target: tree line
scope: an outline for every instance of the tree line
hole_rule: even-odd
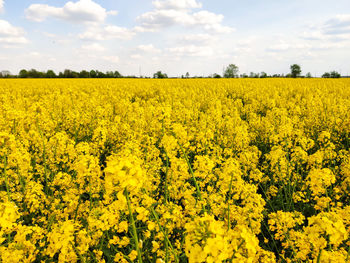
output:
[[[64,70],[64,71],[57,74],[52,70],[48,70],[45,72],[38,71],[35,69],[28,70],[24,69],[21,69],[18,75],[13,75],[9,72],[8,71],[4,71],[0,72],[0,77],[17,78],[119,78],[124,77],[117,71],[110,71],[104,72],[96,70],[89,70],[91,71],[83,70],[79,72],[78,72],[68,69]]]
[[[146,78],[148,77],[136,76],[125,76],[121,75],[118,71],[110,71],[104,72],[97,70],[83,70],[79,72],[68,69],[65,69],[64,71],[57,74],[52,70],[48,70],[44,72],[33,69],[29,70],[23,69],[17,75],[13,75],[8,71],[0,71],[0,78]],[[290,71],[287,75],[282,74],[278,74],[268,75],[267,73],[263,72],[258,73],[250,72],[249,75],[245,73],[239,75],[239,70],[238,66],[234,64],[229,64],[224,70],[222,75],[215,73],[205,77],[203,76],[194,76],[190,77],[189,71],[180,77],[182,78],[249,78],[310,78],[315,77],[309,72],[304,75],[300,74],[302,73],[301,66],[297,64],[290,65]],[[325,72],[322,76],[322,78],[338,78],[342,77],[341,74],[336,71],[329,72]],[[153,78],[161,79],[168,78],[168,74],[158,71],[153,74]]]
[[[250,72],[250,74],[249,75],[245,73],[239,75],[239,67],[234,64],[229,64],[225,69],[223,73],[223,77],[226,78],[266,78],[270,77],[277,78],[275,77],[296,78],[311,78],[313,77],[311,73],[309,72],[304,75],[300,74],[302,73],[301,66],[297,64],[294,64],[290,66],[290,73],[286,74],[287,75],[282,74],[278,74],[268,75],[268,74],[264,72],[258,73]],[[332,71],[330,72],[325,72],[322,76],[322,78],[342,78],[341,74],[336,71]],[[218,78],[222,76],[219,75],[214,73],[214,77]]]

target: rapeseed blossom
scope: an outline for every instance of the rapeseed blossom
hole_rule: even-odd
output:
[[[315,79],[256,79],[136,80],[125,79],[83,80],[14,80],[0,80],[0,262],[258,262],[349,262],[350,255],[350,81],[346,79],[333,80]]]

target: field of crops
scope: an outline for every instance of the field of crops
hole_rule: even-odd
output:
[[[350,256],[350,80],[297,79],[231,80],[95,80],[0,80],[0,256],[3,262],[245,262],[349,262]]]

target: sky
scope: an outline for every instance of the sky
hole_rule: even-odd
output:
[[[173,77],[184,75],[189,72],[190,76],[207,76],[214,73],[222,74],[223,68],[230,64],[235,64],[239,67],[240,73],[263,72],[270,74],[284,74],[290,72],[290,65],[295,63],[300,65],[304,75],[308,72],[315,76],[321,76],[324,72],[335,70],[344,75],[350,75],[350,0],[325,1],[327,0],[181,0],[9,0],[0,0],[0,70],[8,70],[15,75],[22,69],[36,69],[43,72],[51,68],[57,72],[69,69],[77,71],[96,69],[102,71],[118,70],[123,75],[152,76],[154,72],[160,70]]]

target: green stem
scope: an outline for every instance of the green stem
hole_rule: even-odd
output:
[[[73,249],[78,256],[78,257],[80,260],[80,262],[85,263],[86,261],[82,256],[79,251],[76,247],[73,242],[70,241],[69,243],[70,243],[73,248]]]
[[[232,262],[235,257],[236,252],[240,249],[245,242],[245,240],[242,240],[238,247],[237,246],[237,250],[233,252],[233,254],[231,258],[230,257],[229,262]]]
[[[44,191],[47,196],[48,194],[48,182],[47,173],[48,171],[46,159],[46,147],[44,137],[44,135],[41,129],[39,124],[38,119],[36,119],[36,123],[37,127],[38,130],[43,143],[43,153],[42,155],[44,167],[44,176],[45,184]]]
[[[9,185],[8,178],[6,171],[7,167],[7,156],[4,156],[4,167],[3,172],[5,179],[5,181],[6,189],[9,203],[11,200],[10,189]]]
[[[200,201],[203,201],[199,186],[196,179],[194,175],[194,173],[188,158],[180,142],[177,140],[177,142],[186,161],[191,175],[196,188],[197,195],[197,199],[198,197]],[[174,133],[173,136],[177,139],[175,135]]]
[[[169,200],[168,185],[168,179],[169,163],[169,158],[166,152],[166,166],[165,181],[165,202],[166,204]]]
[[[327,188],[324,190],[326,190],[325,192],[327,199],[329,197]],[[330,206],[328,201],[327,206],[327,211],[330,212]]]
[[[272,240],[272,242],[275,248],[277,253],[280,254],[279,251],[279,250],[275,241],[274,237],[271,232],[268,225],[264,222],[264,219],[262,222],[265,227],[267,230]]]
[[[295,191],[296,186],[296,182],[295,182],[292,187],[292,190],[290,198],[290,203],[289,208],[290,206],[290,211],[293,211],[294,209],[294,204],[293,195]]]
[[[165,258],[165,263],[168,263],[169,261],[169,248],[167,240],[165,238],[165,251],[166,249]],[[166,229],[166,236],[168,236],[168,229]]]
[[[75,211],[74,222],[76,222],[78,212],[80,204],[81,204],[81,196],[78,201],[77,207],[76,207]]]
[[[138,262],[141,263],[142,263],[142,257],[140,249],[138,240],[138,236],[136,227],[135,222],[132,211],[131,206],[131,204],[128,191],[125,187],[124,194],[127,200],[128,210],[129,210],[130,222],[132,227],[134,240],[135,242],[136,249],[138,256]]]
[[[229,188],[228,197],[228,202],[227,200],[228,204],[228,231],[231,227],[230,216],[230,205],[231,193],[233,178],[233,174],[232,172],[231,176]]]
[[[320,263],[321,255],[322,249],[320,249],[317,259],[317,263]]]
[[[273,206],[269,200],[268,196],[267,195],[265,190],[264,189],[262,184],[260,182],[259,185],[260,186],[263,193],[265,197],[265,201],[268,203],[271,208],[272,211],[275,212],[276,212]]]
[[[179,262],[178,256],[175,251],[169,239],[168,238],[168,237],[164,230],[160,224],[159,218],[156,212],[153,207],[152,205],[151,210],[151,211],[153,215],[157,222],[159,228],[163,234],[165,239],[167,242],[172,251],[172,254],[173,252],[175,258],[175,262]]]
[[[169,200],[168,191],[168,180],[169,164],[169,158],[165,149],[164,150],[166,157],[166,164],[165,181],[164,191],[165,193],[165,202],[166,204]],[[165,133],[164,120],[163,118],[162,121],[162,133],[161,137],[163,138]]]

